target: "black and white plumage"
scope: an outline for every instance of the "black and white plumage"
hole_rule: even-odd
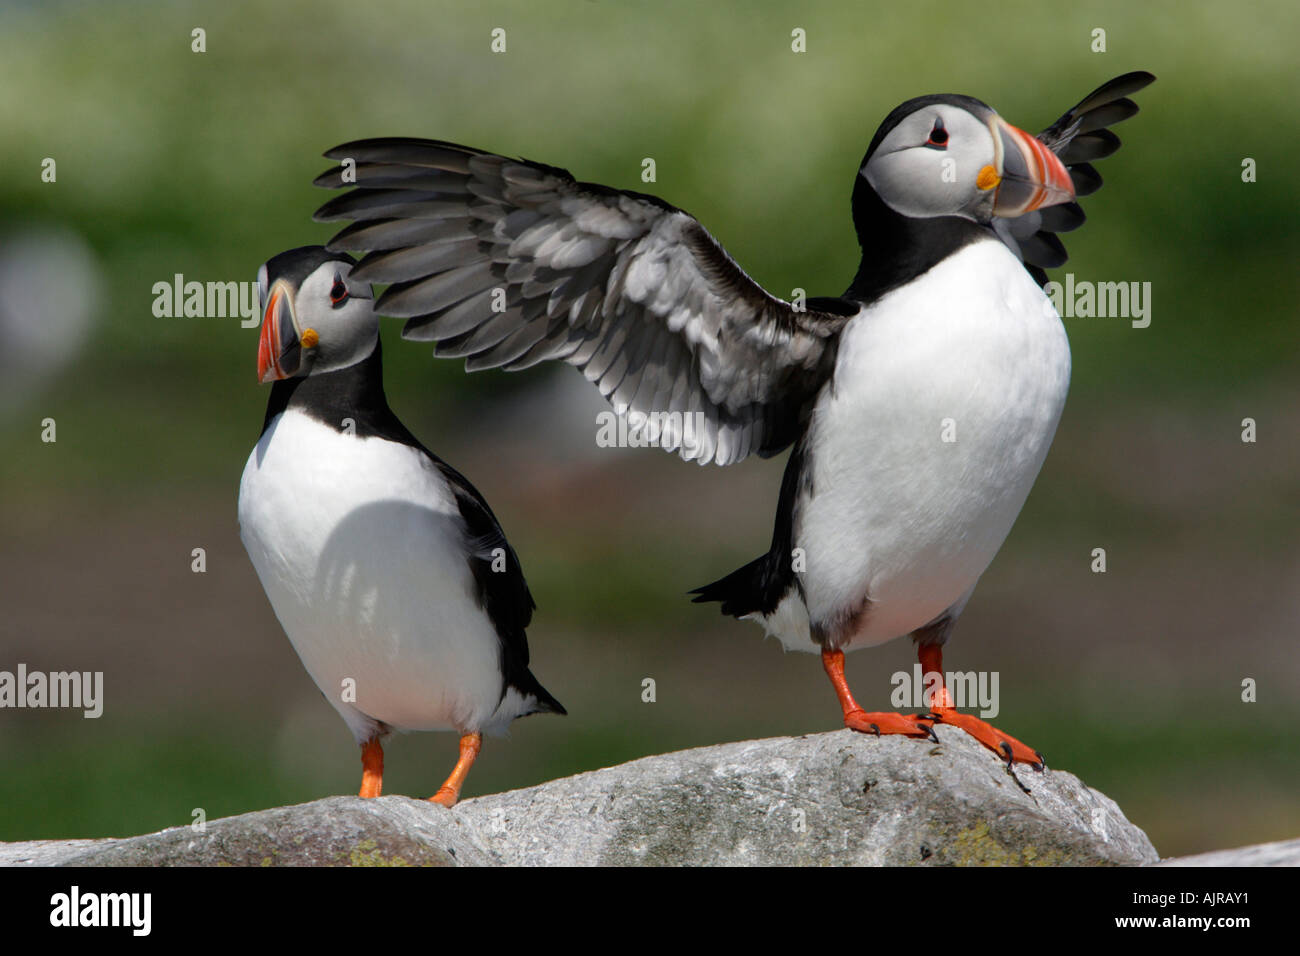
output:
[[[899,106],[883,121],[858,168],[851,208],[863,255],[858,273],[842,296],[808,300],[803,311],[769,294],[752,281],[693,217],[655,197],[577,181],[562,169],[439,141],[388,139],[351,142],[326,153],[344,164],[317,177],[318,186],[354,188],[320,207],[318,221],[353,220],[328,246],[367,252],[355,273],[368,281],[391,283],[375,309],[406,318],[406,338],[437,341],[437,355],[466,358],[466,368],[521,368],[552,358],[576,365],[616,407],[646,422],[643,436],[689,460],[732,464],[752,454],[773,455],[792,444],[770,553],[699,592],[698,600],[721,600],[725,613],[758,619],[789,647],[821,652],[831,672],[841,651],[911,634],[923,645],[940,647],[1022,507],[1052,440],[1068,386],[1070,362],[1064,328],[1039,286],[1066,254],[1057,234],[1078,227],[1085,217],[1075,200],[1101,185],[1090,161],[1114,152],[1119,141],[1106,127],[1138,112],[1128,96],[1155,78],[1132,72],[1101,86],[1036,138],[1011,126],[978,99],[952,95],[921,97]],[[673,415],[703,413],[706,428],[690,442]]]
[[[500,732],[515,718],[533,713],[565,711],[531,674],[525,630],[535,607],[517,558],[485,500],[463,476],[423,446],[399,421],[384,398],[378,323],[369,286],[352,275],[354,259],[317,246],[282,253],[264,265],[258,276],[265,313],[259,356],[259,376],[274,383],[262,432],[241,479],[239,506],[240,535],[278,618],[312,678],[363,746],[395,730],[454,730],[463,735]]]
[[[375,305],[381,313],[407,318],[404,338],[438,341],[437,355],[465,358],[468,370],[497,367],[515,371],[552,358],[578,366],[613,404],[637,412],[704,413],[708,428],[689,443],[670,420],[663,435],[653,421],[645,437],[686,458],[728,464],[754,453],[774,455],[796,438],[801,411],[829,374],[834,336],[857,308],[836,299],[811,301],[802,313],[755,285],[695,219],[654,197],[575,182],[565,171],[443,143],[409,140],[380,140],[339,146],[327,155],[355,159],[358,189],[324,205],[315,218],[358,220],[331,241],[330,248],[371,250],[356,272],[364,281],[393,283]],[[333,169],[317,179],[318,185],[342,185],[342,172]],[[493,311],[493,297],[503,298],[504,311]]]

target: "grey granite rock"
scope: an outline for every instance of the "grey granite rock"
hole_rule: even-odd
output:
[[[1032,792],[1025,794],[993,755],[959,730],[939,727],[940,744],[901,737],[869,738],[849,731],[735,743],[653,757],[519,791],[479,798],[464,804],[490,849],[506,864],[869,865],[1139,864],[1155,861],[1157,853],[1140,829],[1128,822],[1114,802],[1063,771],[1016,771]]]
[[[1296,839],[1205,853],[1184,857],[1161,860],[1157,866],[1190,867],[1206,867],[1275,866],[1295,867],[1300,866],[1300,839]]]
[[[210,821],[202,834],[184,826],[128,839],[0,844],[0,865],[1140,865],[1156,862],[1157,854],[1143,832],[1127,820],[1114,802],[1064,771],[1016,771],[1031,792],[1025,794],[997,759],[960,730],[940,726],[940,743],[900,737],[872,738],[846,731],[727,744],[656,756],[516,791],[466,800],[450,811],[420,800],[391,796],[373,800],[337,797]]]
[[[125,839],[57,841],[0,844],[0,865],[160,866],[287,866],[428,866],[489,865],[495,862],[479,842],[470,823],[458,814],[447,814],[423,801],[393,796],[374,801],[351,797],[332,797],[301,805],[270,809],[208,822],[202,833],[185,826]]]

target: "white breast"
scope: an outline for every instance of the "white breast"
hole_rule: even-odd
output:
[[[239,517],[242,539],[278,619],[314,681],[361,741],[375,732],[375,720],[407,730],[480,730],[494,717],[502,691],[497,635],[476,601],[466,556],[463,525],[454,497],[427,456],[400,443],[343,434],[291,409],[273,422],[250,456],[240,484]],[[346,700],[347,688],[355,686],[355,701]]]
[[[1042,465],[1056,428],[1068,388],[1070,357],[1064,329],[1049,301],[1004,244],[989,239],[963,249],[914,282],[887,295],[850,322],[842,337],[832,387],[825,389],[814,411],[811,462],[813,496],[797,502],[794,541],[805,550],[807,571],[802,577],[808,612],[813,621],[828,621],[871,601],[860,630],[847,639],[850,645],[871,645],[913,632],[964,601],[1008,534]]]

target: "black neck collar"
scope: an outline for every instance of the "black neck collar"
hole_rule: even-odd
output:
[[[273,384],[263,427],[263,434],[280,413],[293,409],[343,433],[350,432],[360,437],[380,437],[418,447],[419,443],[401,423],[389,407],[383,387],[381,345],[377,336],[374,349],[367,358],[349,367],[328,372],[277,381]]]
[[[923,274],[956,251],[977,240],[993,235],[990,229],[962,217],[911,218],[897,212],[884,203],[863,175],[858,174],[852,197],[853,218],[862,252],[861,267],[843,298],[870,303]]]

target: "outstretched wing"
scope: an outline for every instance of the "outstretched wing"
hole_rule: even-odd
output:
[[[1111,155],[1119,149],[1122,141],[1107,128],[1139,113],[1139,107],[1128,96],[1146,87],[1156,79],[1150,72],[1138,71],[1125,74],[1102,85],[1038,135],[1038,139],[1055,152],[1069,171],[1078,198],[1090,195],[1102,186],[1102,178],[1090,163]],[[1085,214],[1077,201],[1036,211],[1017,218],[995,220],[994,227],[1000,236],[1023,260],[1040,285],[1047,283],[1045,269],[1058,267],[1067,261],[1068,255],[1057,234],[1077,229],[1085,220]]]
[[[465,358],[467,371],[495,367],[514,371],[545,360],[562,360],[578,367],[644,439],[690,460],[731,464],[752,453],[773,456],[797,437],[801,420],[832,368],[839,330],[860,307],[841,299],[812,299],[802,311],[764,291],[692,216],[652,196],[577,181],[565,170],[445,142],[414,139],[373,139],[344,144],[325,154],[342,162],[316,179],[317,186],[356,187],[324,204],[314,216],[319,221],[354,220],[329,242],[329,249],[367,252],[351,276],[367,282],[392,283],[375,305],[379,313],[407,318],[404,338],[437,342],[436,355]]]

